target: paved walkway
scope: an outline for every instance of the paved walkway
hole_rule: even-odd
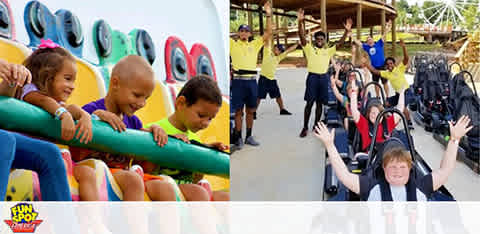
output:
[[[320,141],[314,137],[311,130],[306,138],[298,138],[303,122],[303,113],[304,103],[303,98],[305,87],[306,69],[283,69],[276,72],[286,107],[294,115],[290,116],[280,116],[275,100],[268,99],[263,101],[258,111],[258,118],[255,122],[253,134],[262,145],[258,147],[246,146],[240,151],[235,152],[231,157],[231,200],[250,201],[264,200],[273,201],[318,201],[322,199],[324,175],[325,151]],[[447,182],[446,186],[458,201],[480,200],[480,176],[459,161],[454,172]],[[444,149],[442,145],[433,139],[430,133],[429,134],[417,125],[413,133],[414,141],[418,152],[422,155],[432,168],[438,168]],[[313,112],[309,126],[313,126]]]

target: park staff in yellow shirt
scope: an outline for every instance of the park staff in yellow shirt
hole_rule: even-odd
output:
[[[388,98],[388,105],[393,106],[397,105],[399,97],[400,90],[406,89],[410,94],[406,93],[405,98],[405,106],[407,106],[409,100],[407,97],[411,95],[411,90],[406,88],[408,88],[408,83],[405,77],[405,72],[408,66],[409,62],[409,57],[403,40],[400,40],[400,45],[403,51],[403,62],[396,66],[394,57],[389,57],[385,59],[385,67],[387,70],[380,71],[375,69],[371,64],[364,61],[369,69],[372,73],[380,76],[390,81],[391,84],[397,95]],[[404,108],[403,112],[408,121],[409,128],[413,130],[413,125],[411,121],[409,112],[408,108]]]
[[[265,41],[271,39],[272,29],[272,11],[270,1],[267,1],[264,6],[267,18],[266,31],[264,35],[249,42],[248,39],[252,35],[251,30],[247,25],[240,25],[238,32],[238,40],[230,39],[230,55],[232,62],[234,76],[231,82],[231,107],[235,113],[235,128],[232,136],[232,141],[236,146],[231,150],[238,150],[243,147],[243,143],[241,134],[242,126],[243,107],[246,106],[246,123],[247,127],[245,143],[255,146],[260,144],[252,137],[252,131],[254,119],[253,116],[257,106],[257,98],[258,86],[256,80],[256,67],[258,54]]]
[[[291,45],[286,51],[284,46],[279,44],[275,46],[272,53],[271,40],[266,40],[263,52],[263,57],[261,69],[260,77],[258,81],[258,89],[257,110],[262,98],[265,100],[268,93],[272,99],[275,98],[280,110],[280,115],[291,115],[291,113],[286,110],[284,106],[279,87],[275,78],[275,72],[278,65],[280,61],[284,59],[289,53],[295,50],[298,46],[298,44]]]
[[[335,46],[326,48],[328,42],[325,33],[321,31],[316,32],[313,36],[312,42],[307,43],[305,35],[304,24],[304,10],[300,9],[297,14],[298,24],[298,31],[300,40],[307,62],[307,66],[308,74],[306,82],[306,88],[304,98],[306,105],[304,111],[304,125],[299,136],[303,138],[306,136],[308,131],[308,124],[313,104],[316,103],[315,122],[314,126],[318,123],[322,114],[323,104],[327,104],[328,98],[329,79],[327,72],[330,59],[335,53],[337,47],[342,47],[348,32],[351,31],[352,21],[349,17],[344,25],[345,31],[342,37]]]

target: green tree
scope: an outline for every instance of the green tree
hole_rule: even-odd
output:
[[[236,32],[241,24],[248,24],[248,12],[240,10],[230,9],[230,32]],[[296,17],[289,17],[279,16],[279,27],[282,28],[284,27],[284,21],[287,20],[287,26],[292,27],[296,27],[297,23]],[[251,12],[253,20],[252,19],[253,26],[252,30],[258,32],[260,27],[259,18],[259,12]],[[285,14],[296,16],[297,12],[295,11],[290,11]],[[263,19],[264,27],[266,27],[266,17],[267,16],[263,15]],[[250,7],[257,10],[259,5],[254,5]],[[275,21],[273,23],[274,29],[276,24]],[[272,19],[276,21],[276,16]]]
[[[474,31],[479,30],[480,19],[480,15],[478,12],[478,5],[474,6],[475,5],[471,5],[462,12],[463,17],[464,15],[465,21],[462,25],[462,27],[463,27],[469,31]]]
[[[248,23],[247,19],[247,15],[245,11],[241,11],[232,9],[230,11],[230,32],[236,32],[241,24],[246,24]]]
[[[292,27],[297,25],[297,18],[289,17],[284,17],[287,19],[288,25],[288,26]],[[297,12],[295,11],[288,11],[290,12],[285,12],[290,15],[295,16],[297,15]]]
[[[406,16],[408,11],[410,7],[408,4],[409,3],[405,0],[402,0],[397,3],[396,8],[397,12],[397,16],[396,20],[397,24],[401,26],[407,24],[407,18]]]
[[[400,0],[400,1],[396,3],[396,5],[397,11],[402,10],[406,12],[410,7],[407,1],[405,0]]]
[[[407,15],[406,11],[398,10],[397,11],[396,23],[401,26],[405,25],[406,23],[407,25],[407,20],[406,13]]]
[[[410,12],[407,12],[410,14],[408,18],[407,16],[407,23],[410,24],[423,24],[424,22],[423,18],[421,18],[421,12],[420,8],[418,4],[416,4],[410,7]]]
[[[231,8],[230,16],[231,14],[230,23],[230,32],[236,32],[241,24],[248,24],[248,13],[247,11],[243,11],[232,9]],[[253,26],[252,30],[259,30],[259,14],[256,12],[252,12],[252,16],[253,20],[252,19]],[[252,9],[258,9],[258,5],[253,5]],[[264,16],[264,24],[266,23],[265,18]],[[232,15],[236,15],[233,18]]]
[[[424,17],[430,21],[428,22],[434,23],[437,18],[440,15],[439,10],[442,8],[440,7],[435,7],[439,5],[439,3],[431,1],[425,1],[422,6]]]

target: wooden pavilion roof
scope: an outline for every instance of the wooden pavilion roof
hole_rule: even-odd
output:
[[[396,17],[396,10],[390,5],[378,0],[326,0],[326,14],[327,28],[330,30],[343,28],[343,22],[350,16],[354,22],[353,28],[356,28],[357,4],[361,4],[362,8],[362,27],[369,27],[379,25],[381,24],[381,14],[382,10],[385,10],[387,19]],[[320,21],[320,12],[321,0],[273,0],[273,9],[281,9],[286,12],[291,11],[296,11],[300,8],[304,8],[305,12],[305,15],[312,15],[316,20]],[[264,0],[231,0],[230,3],[237,6],[241,6],[245,3],[261,5],[266,1]]]

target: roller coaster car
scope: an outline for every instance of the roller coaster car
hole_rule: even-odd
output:
[[[444,57],[441,56],[436,58],[437,64],[437,73],[438,79],[435,84],[436,88],[435,101],[433,108],[432,119],[432,126],[434,131],[439,129],[448,130],[448,121],[451,120],[452,116],[449,110],[448,105],[450,95],[450,91],[451,73]]]
[[[420,96],[423,95],[423,83],[425,79],[423,77],[427,76],[426,75],[426,71],[428,66],[428,58],[424,55],[420,56],[415,56],[413,65],[415,73],[414,78],[413,89],[415,97],[415,101],[411,102],[409,105],[410,110],[415,111],[417,111],[419,107],[417,106],[419,105],[418,101],[420,101]]]
[[[362,92],[361,93],[360,105],[359,109],[363,116],[366,116],[366,112],[369,106],[375,104],[375,103],[379,103],[381,104],[386,108],[385,104],[386,102],[386,97],[382,86],[377,82],[372,81],[365,85]],[[355,131],[353,137],[352,146],[354,153],[362,152],[362,145],[360,133],[358,132],[356,128],[355,129],[351,128]],[[380,91],[380,97],[370,97],[369,93],[368,92],[368,88],[371,86],[376,86]],[[350,126],[354,126],[355,124],[352,119]]]
[[[328,88],[328,101],[325,110],[325,117],[323,121],[329,128],[335,128],[335,140],[334,144],[343,160],[346,165],[351,164],[355,165],[364,163],[366,161],[361,157],[353,161],[353,155],[356,150],[352,148],[350,142],[354,141],[354,145],[359,142],[356,132],[351,133],[354,128],[350,127],[348,133],[343,124],[343,120],[346,116],[346,113],[342,113],[339,109],[344,107],[339,106],[332,89]],[[336,176],[330,163],[326,160],[325,167],[325,176],[324,191],[326,191],[327,195],[335,194],[338,190],[340,184]],[[347,71],[347,77],[352,73],[358,72],[361,81],[357,81],[361,90],[367,90],[363,86],[363,79],[361,73],[355,70]],[[353,120],[349,120],[349,126],[354,126]],[[329,157],[327,151],[325,154],[326,159]],[[374,84],[372,81],[370,85]],[[352,135],[356,134],[355,137]]]
[[[450,90],[449,86],[450,80],[450,72],[446,63],[446,60],[442,57],[438,57],[430,61],[424,55],[416,63],[416,73],[414,79],[413,89],[416,96],[414,101],[409,105],[410,109],[414,111],[413,115],[414,119],[419,125],[423,126],[426,131],[430,132],[448,126],[448,121],[451,117],[448,106],[448,98],[450,94]]]
[[[432,172],[432,170],[415,149],[413,141],[408,129],[407,122],[402,113],[398,109],[390,108],[381,112],[377,117],[374,127],[374,132],[377,132],[380,123],[380,119],[387,114],[396,114],[400,115],[403,123],[404,132],[398,131],[394,131],[389,139],[388,139],[383,143],[374,143],[377,141],[373,140],[369,148],[368,158],[364,164],[354,160],[348,162],[347,167],[350,171],[350,172],[365,176],[366,176],[375,183],[372,184],[378,184],[384,177],[382,165],[382,156],[385,149],[389,147],[391,141],[396,143],[406,145],[412,155],[413,167],[410,173],[410,177],[417,181],[424,176]],[[329,201],[351,201],[366,200],[367,198],[359,196],[348,189],[343,184],[339,183],[336,193],[330,195]],[[452,201],[455,199],[443,185],[428,198],[429,201]]]
[[[357,128],[350,127],[348,133],[348,143],[346,142],[347,134],[342,124],[331,120],[325,122],[329,128],[335,128],[335,141],[334,143],[338,151],[344,162],[348,166],[351,171],[357,173],[366,167],[367,157],[361,154],[354,157],[355,153],[362,152],[362,145],[360,133],[355,129]],[[376,102],[385,104],[385,95],[381,86],[376,82],[371,82],[365,85],[365,88],[361,83],[360,85],[362,91],[361,94],[360,106],[359,108],[364,116],[368,106]],[[326,161],[325,172],[324,195],[329,196],[336,194],[341,186],[343,186],[339,181],[333,170],[332,166]],[[367,91],[369,86],[377,86],[381,91],[381,99],[378,97],[373,98],[369,96]],[[355,126],[353,119],[349,119],[349,126]],[[333,103],[329,102],[329,106],[333,106]],[[328,154],[326,151],[326,158],[328,158]]]
[[[464,115],[468,115],[472,121],[473,128],[460,142],[458,153],[458,158],[462,161],[474,171],[480,174],[480,133],[479,129],[480,123],[478,118],[480,111],[480,102],[475,85],[473,86],[473,90],[465,83],[465,76],[469,76],[472,83],[473,84],[473,76],[467,71],[461,71],[454,76],[450,84],[451,92],[449,107],[453,119],[457,119]],[[435,132],[432,137],[445,146],[447,145],[449,138],[449,131],[448,122]]]

